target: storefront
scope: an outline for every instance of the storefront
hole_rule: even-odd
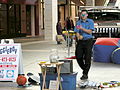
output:
[[[0,38],[11,38],[15,37],[32,36],[39,36],[45,34],[45,18],[46,18],[44,14],[45,14],[45,0],[0,0]],[[61,20],[62,24],[62,28],[64,29],[64,24],[66,17],[71,16],[75,24],[75,17],[77,16],[78,6],[72,1],[74,0],[58,0],[58,20]]]
[[[37,0],[0,0],[0,38],[9,38],[20,37],[28,35],[31,36],[35,36],[40,35],[41,30],[40,23],[40,12],[39,7],[40,7]]]
[[[74,22],[75,24],[75,17],[77,16],[78,12],[77,12],[79,8],[78,9],[78,5],[77,7],[76,4],[71,0],[58,0],[58,20],[60,20],[62,24],[62,28],[64,29],[64,25],[66,18],[66,17],[70,16]]]

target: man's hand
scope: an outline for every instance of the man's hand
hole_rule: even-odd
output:
[[[82,25],[77,25],[76,28],[80,30],[82,29]]]
[[[78,40],[82,40],[83,38],[83,36],[78,33],[76,33],[76,36]]]
[[[92,32],[92,30],[83,28],[81,25],[77,25],[79,26],[76,26],[76,28],[85,32],[89,34],[93,33]]]

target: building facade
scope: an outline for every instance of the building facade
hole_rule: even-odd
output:
[[[77,15],[78,17],[79,6],[95,6],[96,4],[99,5],[99,4],[95,2],[99,2],[101,6],[102,4],[98,1],[100,0],[0,0],[0,38],[12,38],[17,37],[32,36],[30,37],[39,36],[44,36],[46,40],[55,40],[56,30],[56,24],[58,20],[61,20],[62,24],[62,28],[64,29],[64,25],[66,17],[70,16],[74,22],[75,25],[76,17]],[[105,0],[103,0],[100,2],[104,1],[105,4]]]

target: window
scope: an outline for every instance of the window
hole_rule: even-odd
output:
[[[7,15],[7,6],[4,4],[0,4],[0,35],[7,33],[7,17],[6,19]]]
[[[113,21],[120,20],[120,12],[90,12],[89,14],[89,18],[91,18],[95,21]]]

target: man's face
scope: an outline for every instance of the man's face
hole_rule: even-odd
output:
[[[80,13],[82,14],[80,15],[81,17],[81,19],[86,20],[88,15],[87,12],[84,11]]]

